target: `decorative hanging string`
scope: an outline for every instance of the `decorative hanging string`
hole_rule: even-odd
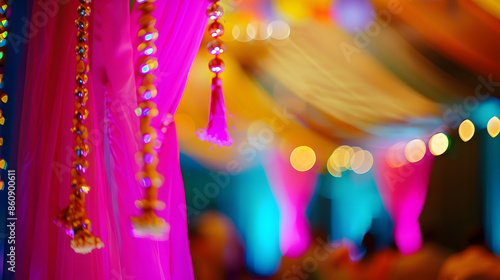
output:
[[[76,88],[74,93],[75,99],[75,110],[73,120],[73,126],[70,131],[75,134],[76,141],[75,152],[77,157],[73,164],[71,171],[71,185],[72,191],[69,197],[69,206],[60,212],[55,222],[58,225],[65,228],[67,233],[72,237],[71,246],[76,253],[86,254],[91,252],[94,248],[101,249],[104,245],[100,239],[94,236],[91,232],[91,223],[86,214],[85,205],[85,195],[89,192],[90,188],[83,176],[90,163],[85,159],[89,151],[89,147],[87,143],[88,135],[87,129],[84,124],[84,120],[88,117],[88,111],[85,106],[88,96],[88,92],[86,85],[88,78],[87,74],[88,70],[88,47],[87,43],[88,37],[87,31],[88,27],[88,22],[85,16],[89,16],[91,10],[89,5],[92,0],[79,0],[80,4],[77,10],[79,16],[75,23],[78,30],[77,34],[76,55]]]
[[[222,86],[222,81],[219,77],[219,74],[225,70],[225,65],[222,59],[218,56],[225,52],[226,48],[225,44],[218,38],[224,34],[224,28],[219,20],[223,14],[223,9],[219,4],[219,0],[211,0],[212,3],[208,6],[206,14],[212,22],[208,26],[208,31],[213,40],[208,43],[207,47],[210,54],[215,55],[215,58],[209,62],[209,68],[211,72],[215,73],[215,77],[212,79],[211,92],[211,99],[209,119],[209,123],[205,129],[201,129],[196,133],[200,140],[209,142],[223,146],[230,146],[233,140],[230,137],[227,127],[226,110]]]
[[[138,8],[142,13],[139,21],[140,29],[137,36],[141,39],[138,49],[140,56],[138,63],[138,73],[142,80],[141,84],[138,89],[139,106],[136,110],[136,114],[140,117],[140,127],[142,143],[142,151],[138,152],[137,157],[139,162],[142,166],[142,171],[137,174],[137,178],[145,189],[145,197],[141,200],[136,201],[136,207],[140,208],[142,213],[138,216],[131,218],[134,235],[138,237],[146,237],[154,239],[163,239],[167,238],[170,227],[168,223],[162,218],[156,215],[155,211],[164,209],[165,204],[158,200],[158,189],[163,184],[164,178],[156,170],[158,163],[158,158],[156,148],[158,147],[157,134],[155,128],[151,126],[151,120],[158,115],[157,105],[154,101],[157,91],[153,83],[157,77],[152,73],[158,66],[157,59],[153,56],[157,49],[154,43],[158,37],[158,32],[154,27],[156,20],[151,13],[156,9],[153,3],[156,0],[137,0]]]
[[[7,27],[8,25],[8,19],[7,21],[9,7],[7,2],[0,0],[0,99],[2,103],[7,103],[8,99],[8,95],[3,92],[4,82],[4,72],[6,47],[8,31]],[[0,168],[5,170],[7,167],[7,162],[4,158],[0,158]],[[6,120],[1,109],[0,112],[0,125],[4,125]],[[4,190],[4,182],[0,179],[0,190]],[[0,137],[0,147],[4,146],[3,145],[3,137]]]

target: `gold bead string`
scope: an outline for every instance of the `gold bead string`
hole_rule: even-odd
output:
[[[68,233],[74,238],[71,241],[71,246],[76,253],[86,254],[91,252],[94,248],[101,249],[104,245],[100,239],[94,236],[91,232],[91,223],[87,216],[85,208],[85,196],[91,188],[83,176],[89,164],[86,158],[89,151],[89,147],[87,143],[88,137],[88,133],[87,128],[84,124],[84,120],[88,117],[88,111],[86,108],[86,102],[88,99],[88,90],[86,86],[88,79],[87,73],[89,68],[88,63],[88,22],[86,18],[91,13],[90,4],[91,0],[79,0],[80,4],[77,10],[78,18],[75,22],[77,29],[77,40],[75,49],[76,55],[76,76],[75,80],[76,86],[74,93],[75,100],[74,105],[75,109],[72,121],[73,125],[71,132],[75,134],[76,145],[75,146],[76,160],[73,161],[71,172],[71,185],[72,191],[69,197],[69,206],[62,211],[55,222],[62,227],[66,228]]]
[[[158,156],[155,148],[158,146],[157,141],[157,134],[155,128],[151,126],[151,122],[158,114],[157,106],[154,100],[157,94],[157,91],[154,85],[155,78],[154,71],[158,66],[157,59],[153,56],[157,49],[154,43],[158,37],[158,32],[155,28],[156,20],[152,14],[155,9],[154,0],[137,0],[138,5],[137,7],[142,13],[139,22],[140,28],[138,35],[141,41],[137,49],[140,54],[140,58],[138,62],[138,73],[141,77],[142,81],[138,89],[138,94],[139,106],[135,112],[140,118],[140,125],[142,149],[138,154],[139,161],[142,166],[142,171],[137,174],[137,178],[145,189],[145,195],[143,199],[136,202],[136,207],[140,208],[142,213],[138,216],[131,218],[134,234],[139,237],[150,237],[156,239],[165,239],[169,230],[169,226],[164,219],[158,216],[155,211],[163,209],[166,205],[158,199],[158,188],[162,186],[163,182],[163,176],[157,172],[156,168],[158,164]]]

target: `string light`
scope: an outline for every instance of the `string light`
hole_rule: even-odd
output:
[[[331,161],[332,159],[331,165],[342,171],[346,170],[350,168],[351,159],[354,153],[354,150],[350,147],[346,145],[342,145],[344,146],[340,146],[336,149],[334,151],[331,156]]]
[[[458,130],[460,138],[465,142],[468,142],[473,136],[475,132],[475,128],[473,123],[468,119],[465,119],[460,125]]]
[[[351,147],[347,145],[343,145],[336,148],[330,157],[327,163],[327,169],[331,175],[337,177],[341,177],[341,172],[348,170],[352,170],[358,174],[363,174],[367,172],[372,168],[373,164],[373,156],[369,151],[361,149],[360,147]]]
[[[275,20],[268,25],[268,33],[270,34],[271,38],[278,40],[282,40],[287,39],[290,35],[290,27],[286,22],[279,20]]]
[[[429,149],[431,153],[435,156],[437,156],[441,155],[446,152],[449,146],[449,140],[446,134],[442,133],[437,133],[430,138],[429,143]]]
[[[420,139],[415,139],[407,143],[405,150],[405,156],[408,161],[412,163],[414,163],[420,161],[424,156],[426,152],[426,146],[424,142]]]
[[[488,122],[487,126],[487,130],[490,136],[494,138],[500,133],[500,121],[498,117],[494,116]]]
[[[293,168],[297,170],[297,171],[304,172],[310,170],[314,165],[316,161],[316,155],[313,149],[307,146],[299,146],[293,150],[290,156],[290,162]]]
[[[341,171],[339,171],[337,167],[333,165],[331,160],[329,159],[327,163],[327,169],[330,174],[335,177],[340,177],[342,176]]]

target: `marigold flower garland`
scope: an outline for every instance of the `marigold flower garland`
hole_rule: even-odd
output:
[[[85,85],[88,80],[88,47],[87,43],[88,37],[87,31],[88,23],[86,16],[89,16],[91,10],[89,5],[92,0],[79,0],[80,4],[77,10],[79,16],[75,23],[78,30],[77,34],[76,55],[76,88],[74,93],[75,97],[75,109],[71,131],[75,134],[76,142],[75,151],[77,158],[73,163],[71,171],[71,185],[72,191],[69,197],[69,206],[62,210],[55,221],[58,226],[66,228],[68,234],[74,238],[71,241],[71,246],[76,253],[86,254],[91,252],[94,248],[101,249],[104,245],[100,239],[94,236],[91,232],[91,223],[86,214],[85,205],[85,195],[89,192],[90,188],[83,176],[89,164],[86,158],[89,151],[89,147],[87,143],[88,135],[87,129],[84,124],[84,120],[88,117],[88,111],[85,106],[88,96],[88,91]]]
[[[169,224],[155,213],[156,210],[160,210],[164,208],[165,204],[158,200],[158,188],[162,186],[164,177],[155,170],[158,164],[158,157],[155,149],[157,145],[157,134],[155,128],[151,126],[151,120],[159,114],[154,99],[157,95],[157,91],[153,83],[157,77],[153,73],[158,66],[157,59],[153,56],[156,52],[156,47],[154,43],[158,37],[158,32],[154,26],[157,20],[151,15],[155,8],[153,4],[154,0],[137,0],[138,9],[143,13],[139,20],[140,28],[138,36],[142,41],[138,47],[141,56],[138,62],[138,73],[142,78],[142,82],[138,89],[139,108],[137,108],[136,113],[140,118],[140,127],[142,143],[142,150],[138,154],[139,161],[143,167],[143,171],[137,174],[138,179],[145,189],[145,196],[142,200],[136,201],[136,206],[142,210],[141,215],[131,218],[134,235],[138,237],[150,237],[154,239],[166,239],[170,228]]]

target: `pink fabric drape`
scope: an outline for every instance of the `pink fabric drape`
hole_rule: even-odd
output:
[[[288,159],[276,152],[271,154],[266,167],[266,174],[280,211],[280,248],[282,255],[289,257],[295,258],[304,254],[311,242],[311,235],[310,228],[306,213],[307,208],[314,193],[316,188],[316,184],[318,175],[314,168],[305,172],[299,172],[292,167]]]
[[[158,169],[166,178],[159,194],[160,199],[166,202],[167,208],[159,213],[171,226],[170,238],[166,241],[155,241],[131,237],[130,215],[138,213],[133,203],[144,194],[135,178],[138,168],[134,158],[139,146],[137,135],[139,120],[133,111],[137,106],[134,72],[136,43],[136,14],[131,14],[127,0],[103,0],[93,2],[90,23],[90,47],[89,100],[87,104],[90,114],[85,123],[89,130],[89,167],[85,176],[92,189],[86,199],[88,216],[92,222],[92,232],[103,240],[105,247],[86,255],[75,254],[69,245],[70,239],[63,230],[56,227],[53,222],[59,208],[65,207],[68,202],[70,168],[73,154],[74,140],[70,132],[73,104],[76,30],[74,26],[78,1],[72,0],[65,4],[60,4],[58,13],[39,29],[29,43],[28,58],[19,148],[18,225],[17,247],[19,258],[16,279],[193,279],[187,234],[184,191],[179,166],[179,154],[174,123],[165,123],[167,128],[159,154],[160,162]],[[182,94],[190,67],[198,49],[206,22],[205,10],[208,4],[207,0],[192,1],[168,0],[156,2],[156,27],[159,31],[157,56],[159,63],[157,88],[159,93],[156,99],[160,113],[153,124],[159,129],[166,116],[173,115]],[[43,11],[40,5],[34,2],[32,15]],[[210,81],[206,81],[208,95]]]
[[[387,157],[387,150],[384,149],[375,154],[375,164],[374,162],[376,184],[384,206],[394,223],[394,240],[401,253],[406,255],[415,253],[422,248],[422,238],[418,219],[424,207],[434,156],[427,150],[425,156],[419,161],[415,163],[408,163],[398,167],[392,167],[388,164]]]

